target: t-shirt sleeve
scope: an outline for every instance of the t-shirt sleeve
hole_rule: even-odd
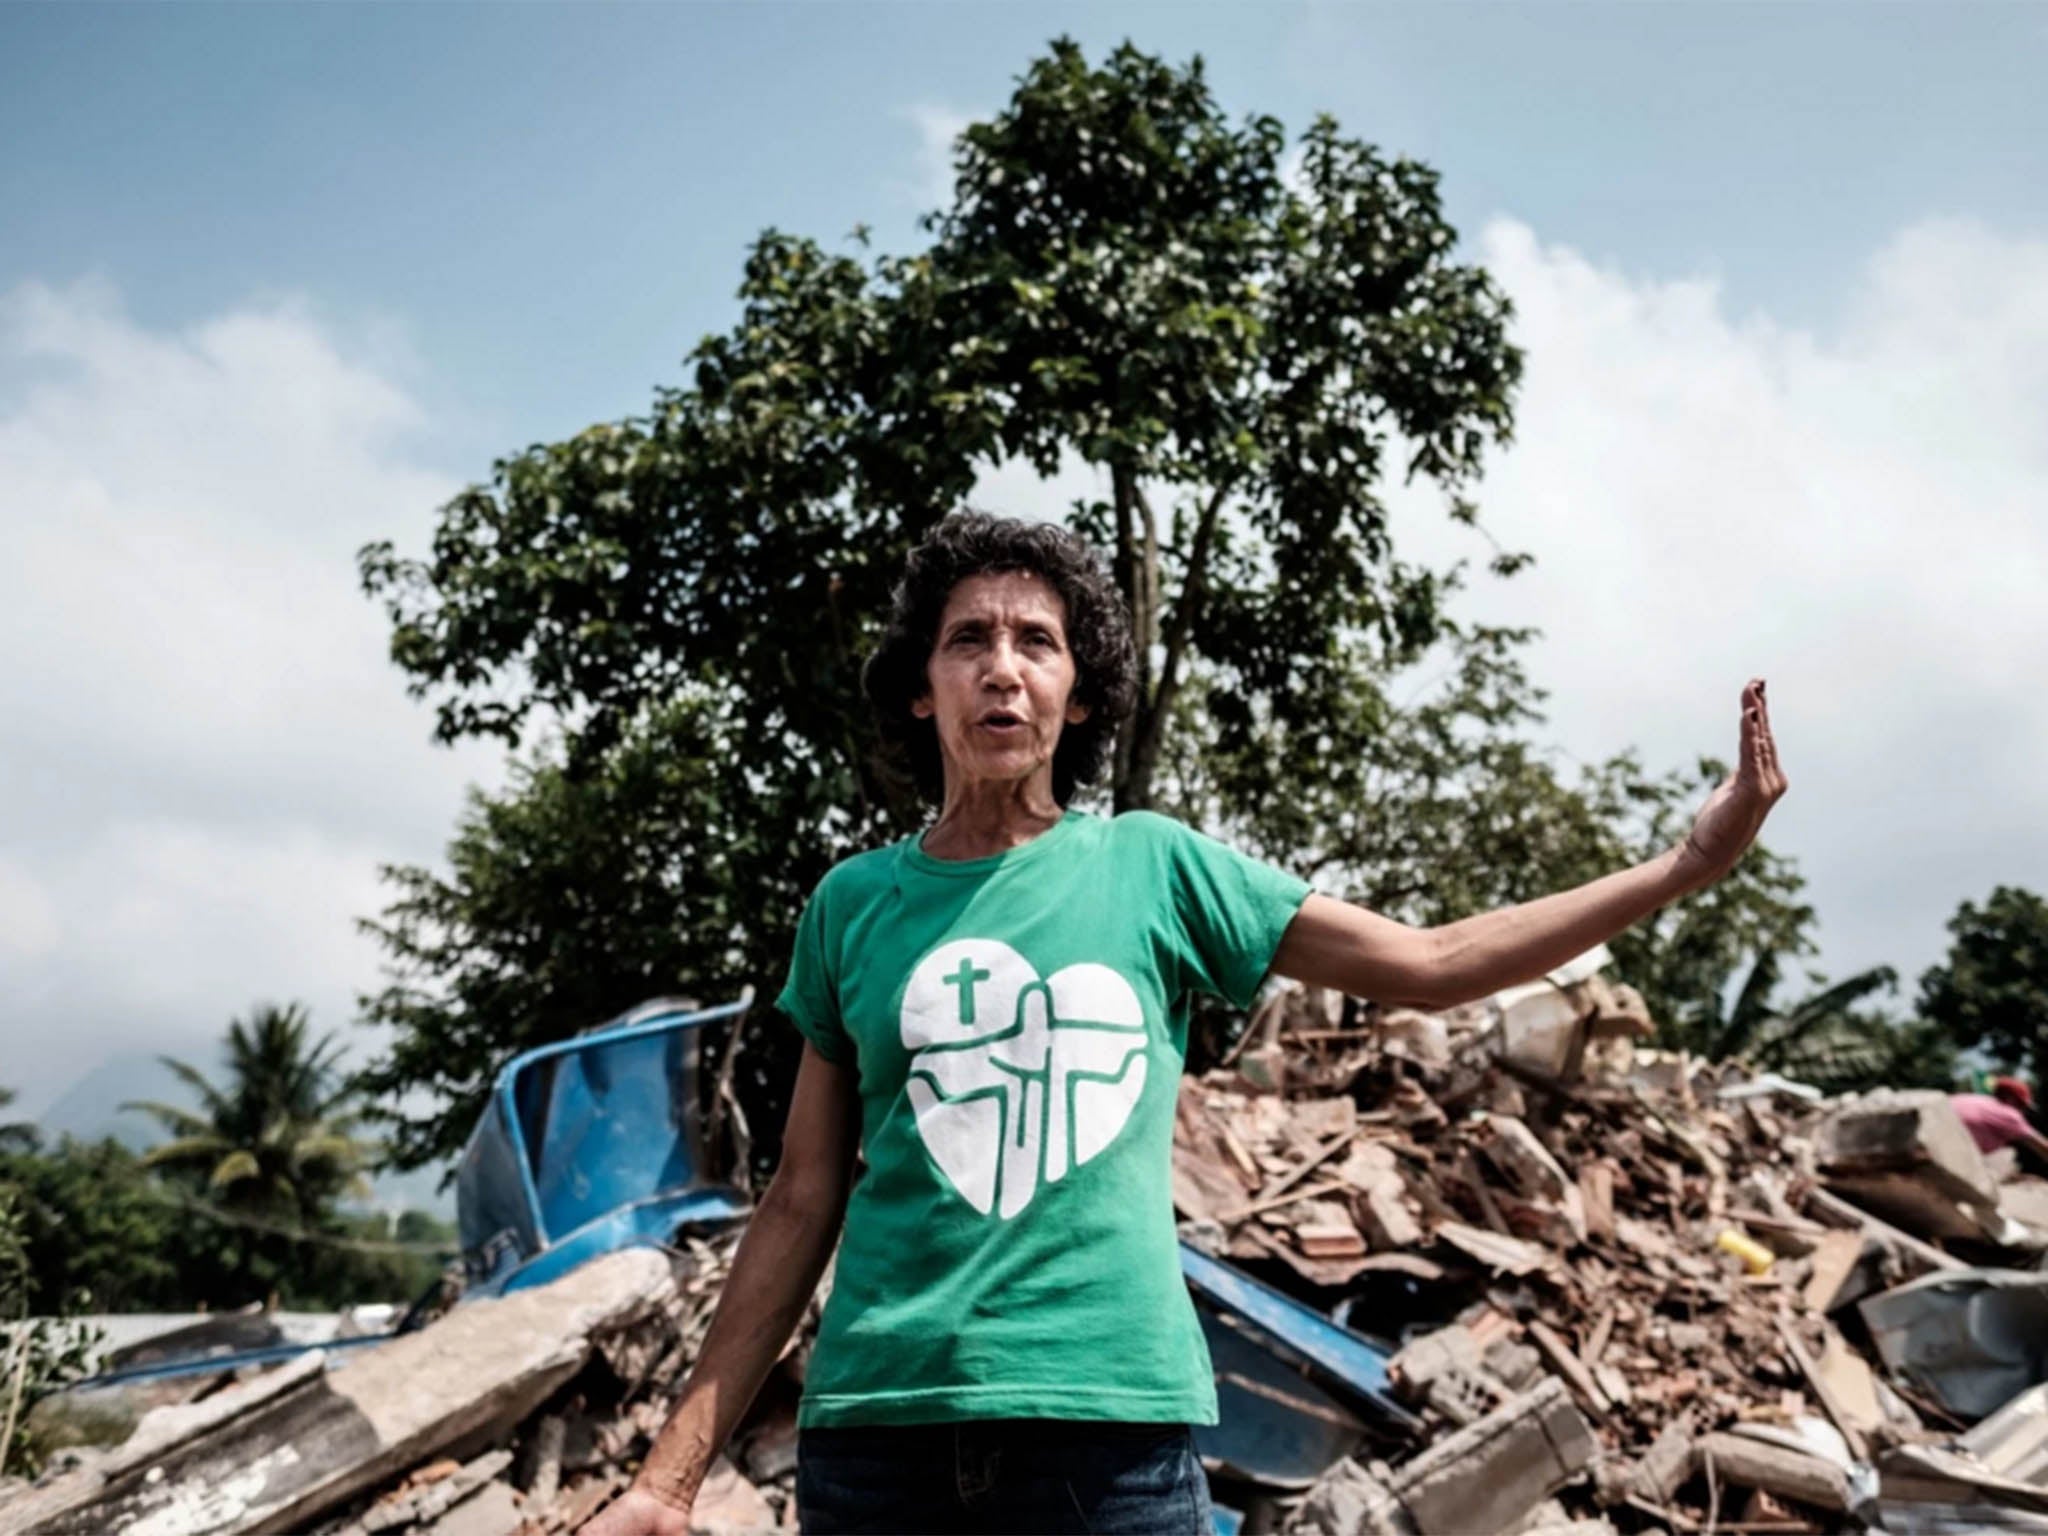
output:
[[[1270,969],[1278,944],[1312,887],[1299,877],[1253,858],[1167,818],[1159,818],[1166,829],[1171,885],[1184,939],[1182,957],[1185,986],[1219,996],[1238,1008],[1249,1007]]]
[[[2031,1123],[2019,1109],[2003,1101],[1994,1101],[1986,1115],[1986,1122],[1999,1139],[1999,1146],[2009,1146],[2034,1134]]]
[[[840,1016],[833,964],[825,929],[826,890],[822,884],[811,896],[800,918],[786,983],[774,1005],[826,1059],[837,1064],[851,1063],[855,1049]]]

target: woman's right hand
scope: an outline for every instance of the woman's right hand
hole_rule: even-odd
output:
[[[613,1504],[582,1526],[577,1536],[689,1536],[692,1506],[719,1450],[757,1394],[801,1318],[840,1236],[858,1148],[861,1110],[856,1069],[834,1064],[807,1044],[793,1091],[778,1171],[748,1220],[704,1340],[675,1407],[631,1485]]]
[[[691,1525],[689,1510],[663,1500],[636,1483],[580,1529],[576,1536],[689,1536]]]

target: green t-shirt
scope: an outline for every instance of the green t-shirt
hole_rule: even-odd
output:
[[[835,1277],[806,1379],[801,1424],[894,1424],[1000,1417],[1216,1423],[1216,1398],[1206,1347],[1179,1268],[1170,1189],[1171,1135],[1192,991],[1249,1005],[1308,886],[1161,816],[1135,812],[1108,819],[1071,811],[1057,825],[1013,851],[969,861],[936,860],[909,839],[836,865],[814,893],[801,919],[788,984],[776,1004],[826,1058],[858,1068],[866,1170],[853,1189]]]

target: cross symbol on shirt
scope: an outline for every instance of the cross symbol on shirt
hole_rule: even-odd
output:
[[[978,981],[990,979],[991,974],[988,970],[975,968],[971,958],[963,957],[958,972],[942,978],[945,984],[959,986],[958,1011],[958,1022],[965,1027],[975,1024],[974,986]]]

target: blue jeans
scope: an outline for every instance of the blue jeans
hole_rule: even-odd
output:
[[[1090,1536],[1213,1536],[1213,1518],[1206,1478],[1187,1425],[1011,1419],[905,1426],[812,1428],[800,1434],[796,1493],[801,1530],[809,1536],[853,1536],[858,1533],[1086,1533]]]

